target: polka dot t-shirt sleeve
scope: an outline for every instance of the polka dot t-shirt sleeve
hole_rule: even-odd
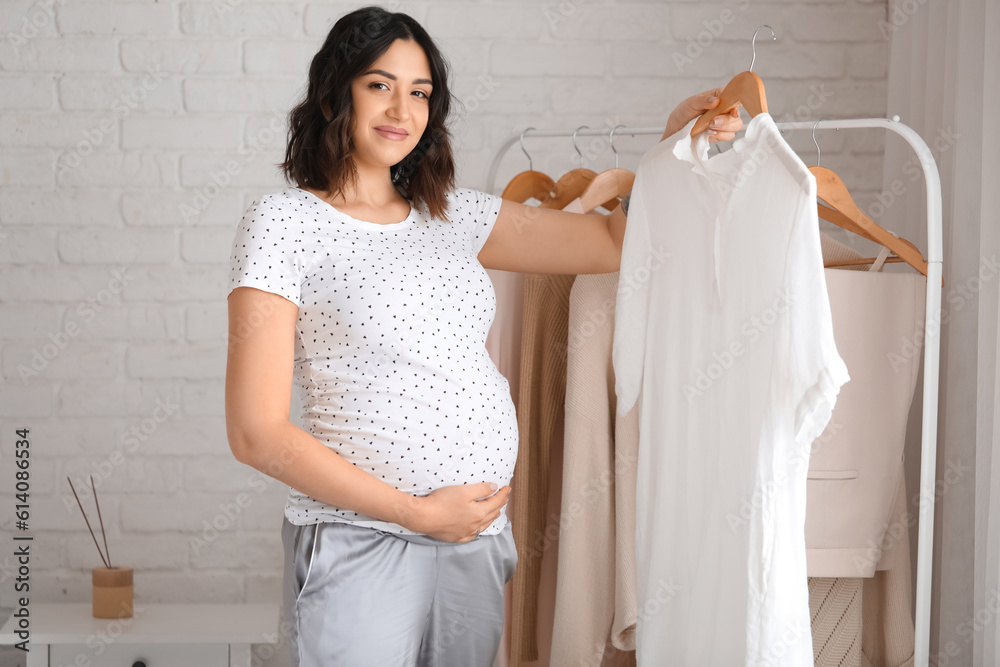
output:
[[[277,206],[273,195],[266,195],[253,203],[245,213],[236,231],[230,258],[229,291],[241,286],[247,286],[280,295],[301,307],[301,286],[303,274],[303,236],[297,224]]]
[[[454,195],[455,206],[459,211],[459,219],[454,222],[470,226],[473,256],[477,256],[486,242],[496,222],[503,199],[499,196],[470,189],[457,189]]]

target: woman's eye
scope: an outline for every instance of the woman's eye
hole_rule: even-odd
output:
[[[386,90],[388,88],[387,84],[385,84],[381,82],[374,82],[370,84],[370,88],[378,86],[385,86]]]
[[[428,95],[422,91],[417,90],[419,91],[414,91],[414,94],[416,94],[420,96],[425,99],[429,99]]]

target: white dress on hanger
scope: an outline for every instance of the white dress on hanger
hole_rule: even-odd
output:
[[[708,159],[708,134],[690,138],[691,125],[644,154],[637,171],[626,230],[616,306],[613,358],[619,415],[639,401],[639,454],[636,493],[637,665],[760,666],[813,666],[804,535],[806,484],[810,444],[828,422],[840,386],[850,378],[835,347],[818,230],[815,179],[783,139],[770,115],[756,115],[731,150]]]

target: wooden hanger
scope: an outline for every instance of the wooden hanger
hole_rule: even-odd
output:
[[[532,169],[532,161],[524,146],[523,140],[526,132],[536,128],[530,127],[523,131],[520,138],[521,148],[529,160],[529,170],[521,172],[514,176],[503,191],[501,198],[519,203],[524,203],[529,199],[534,198],[541,202],[547,198],[555,185],[554,181],[547,175]]]
[[[617,207],[619,200],[630,193],[635,179],[635,174],[625,169],[615,167],[605,171],[595,177],[580,196],[581,204],[585,212],[593,211],[599,205],[610,211]]]
[[[555,184],[547,199],[543,200],[546,208],[563,208],[575,199],[583,197],[585,193],[600,176],[591,170],[584,168],[576,168],[563,175]],[[601,205],[609,211],[618,206],[619,201],[616,195],[587,209],[585,206],[585,211],[593,210],[597,205]]]
[[[818,212],[820,218],[831,222],[845,229],[877,243],[863,228],[844,214],[821,203],[818,203]],[[859,258],[847,260],[831,260],[823,262],[826,268],[835,268],[849,266],[869,265],[875,262],[877,258]],[[899,263],[905,260],[895,255],[890,255],[884,263]]]
[[[717,107],[706,112],[696,121],[689,136],[694,137],[708,129],[712,120],[717,116],[727,114],[735,108],[742,106],[747,110],[751,117],[768,112],[764,87],[763,83],[759,76],[751,71],[755,60],[755,41],[757,33],[761,28],[766,27],[772,31],[772,39],[777,39],[774,30],[768,25],[761,25],[755,32],[752,39],[753,56],[749,69],[733,77],[723,90]]]
[[[571,170],[560,177],[547,198],[543,202],[546,208],[562,209],[576,198],[580,197],[597,176],[595,172],[583,167]],[[583,162],[583,155],[576,143],[576,133],[588,126],[582,125],[575,130],[573,136],[573,145]],[[617,206],[617,200],[613,205]]]
[[[696,122],[691,132],[692,138],[708,129],[712,120],[717,116],[729,113],[733,109],[742,105],[752,117],[768,111],[763,83],[759,76],[749,70],[735,76],[724,89],[718,106],[704,113]]]
[[[812,137],[817,150],[817,166],[808,167],[816,180],[818,198],[827,204],[817,203],[819,217],[867,239],[886,248],[895,253],[895,257],[890,256],[886,261],[893,262],[905,261],[923,275],[927,276],[927,264],[919,250],[910,241],[895,236],[874,222],[860,210],[851,197],[845,183],[832,171],[818,165],[821,158],[821,150],[814,132],[821,119],[814,124]],[[868,264],[875,262],[876,258],[826,262],[825,266],[830,267]]]
[[[546,198],[542,200],[546,208],[554,208],[561,209],[582,194],[590,183],[596,178],[597,174],[590,169],[582,168],[577,168],[563,174],[554,185]]]
[[[817,184],[817,196],[829,206],[818,204],[819,217],[860,235],[891,250],[900,260],[904,261],[926,277],[928,264],[918,249],[911,243],[905,239],[897,237],[874,222],[855,204],[842,180],[833,172],[826,168],[815,166],[808,169],[815,176]]]
[[[555,182],[546,174],[529,169],[514,176],[505,188],[501,196],[503,199],[523,203],[533,198],[543,202],[555,186]]]
[[[617,125],[610,131],[610,146],[615,155],[615,168],[606,170],[594,178],[580,197],[582,206],[585,212],[593,211],[598,206],[602,206],[610,212],[618,206],[619,200],[630,194],[635,178],[635,174],[627,170],[618,167],[618,154],[613,142],[614,131],[625,125]]]

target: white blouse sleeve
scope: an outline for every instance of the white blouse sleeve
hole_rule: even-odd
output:
[[[648,214],[642,195],[643,183],[643,170],[640,164],[633,186],[627,217],[617,291],[612,356],[618,415],[625,416],[638,399],[642,383],[650,296],[650,281],[646,272],[638,269],[649,266],[651,247]],[[647,280],[636,279],[644,274]]]
[[[808,183],[798,208],[786,259],[785,284],[788,307],[788,357],[791,382],[791,406],[794,410],[794,433],[798,444],[812,443],[824,430],[831,416],[841,386],[850,379],[847,368],[839,354],[834,341],[831,311],[824,271],[817,216],[815,179],[809,174]]]

